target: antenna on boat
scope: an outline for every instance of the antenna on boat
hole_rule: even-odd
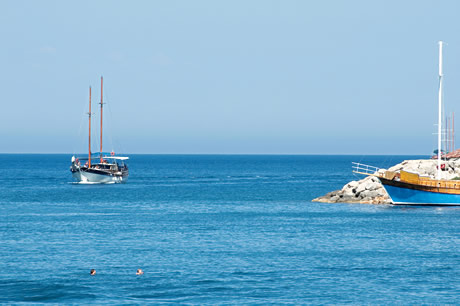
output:
[[[438,104],[438,148],[437,169],[437,180],[441,179],[441,140],[442,134],[441,136],[442,128],[442,120],[441,116],[442,108],[442,83],[443,79],[442,62],[442,53],[443,41],[439,41],[439,83]]]
[[[89,88],[89,110],[88,114],[89,118],[89,137],[88,150],[89,148],[88,155],[88,168],[91,168],[91,85]]]
[[[103,121],[103,78],[101,75],[101,96],[100,109],[101,113],[100,126],[100,160],[102,164],[103,158],[102,148],[103,142]]]

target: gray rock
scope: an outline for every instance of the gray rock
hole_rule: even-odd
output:
[[[334,196],[330,198],[331,203],[337,203],[339,201],[340,197],[337,195]]]
[[[353,189],[359,185],[359,182],[357,181],[353,181],[349,182],[346,186],[349,188]]]
[[[380,191],[376,190],[374,190],[366,192],[365,197],[369,199],[369,200],[375,198],[379,196],[382,196],[382,193]]]
[[[350,198],[354,197],[355,194],[352,189],[348,189],[348,188],[342,191],[344,192],[342,194],[344,198]]]

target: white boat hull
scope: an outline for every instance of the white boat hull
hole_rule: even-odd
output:
[[[77,171],[72,173],[72,175],[78,182],[83,183],[119,183],[126,182],[128,178],[127,176],[124,177],[120,175],[121,176],[116,176],[104,175],[86,172],[84,171]]]

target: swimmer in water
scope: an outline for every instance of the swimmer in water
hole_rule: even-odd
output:
[[[145,273],[141,270],[143,269],[137,269],[136,275],[141,275]]]
[[[95,269],[91,269],[90,271],[90,275],[95,275],[96,274],[96,270]]]

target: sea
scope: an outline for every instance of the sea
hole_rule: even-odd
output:
[[[315,203],[312,199],[341,188],[350,181],[363,178],[352,173],[353,160],[385,168],[407,159],[425,158],[421,156],[257,155],[130,155],[128,182],[123,184],[75,184],[69,170],[71,154],[0,154],[0,303],[109,304],[323,304],[460,304],[460,207],[411,207],[384,205]],[[144,270],[144,275],[136,275],[137,268]],[[96,269],[96,275],[90,276],[90,269]]]

